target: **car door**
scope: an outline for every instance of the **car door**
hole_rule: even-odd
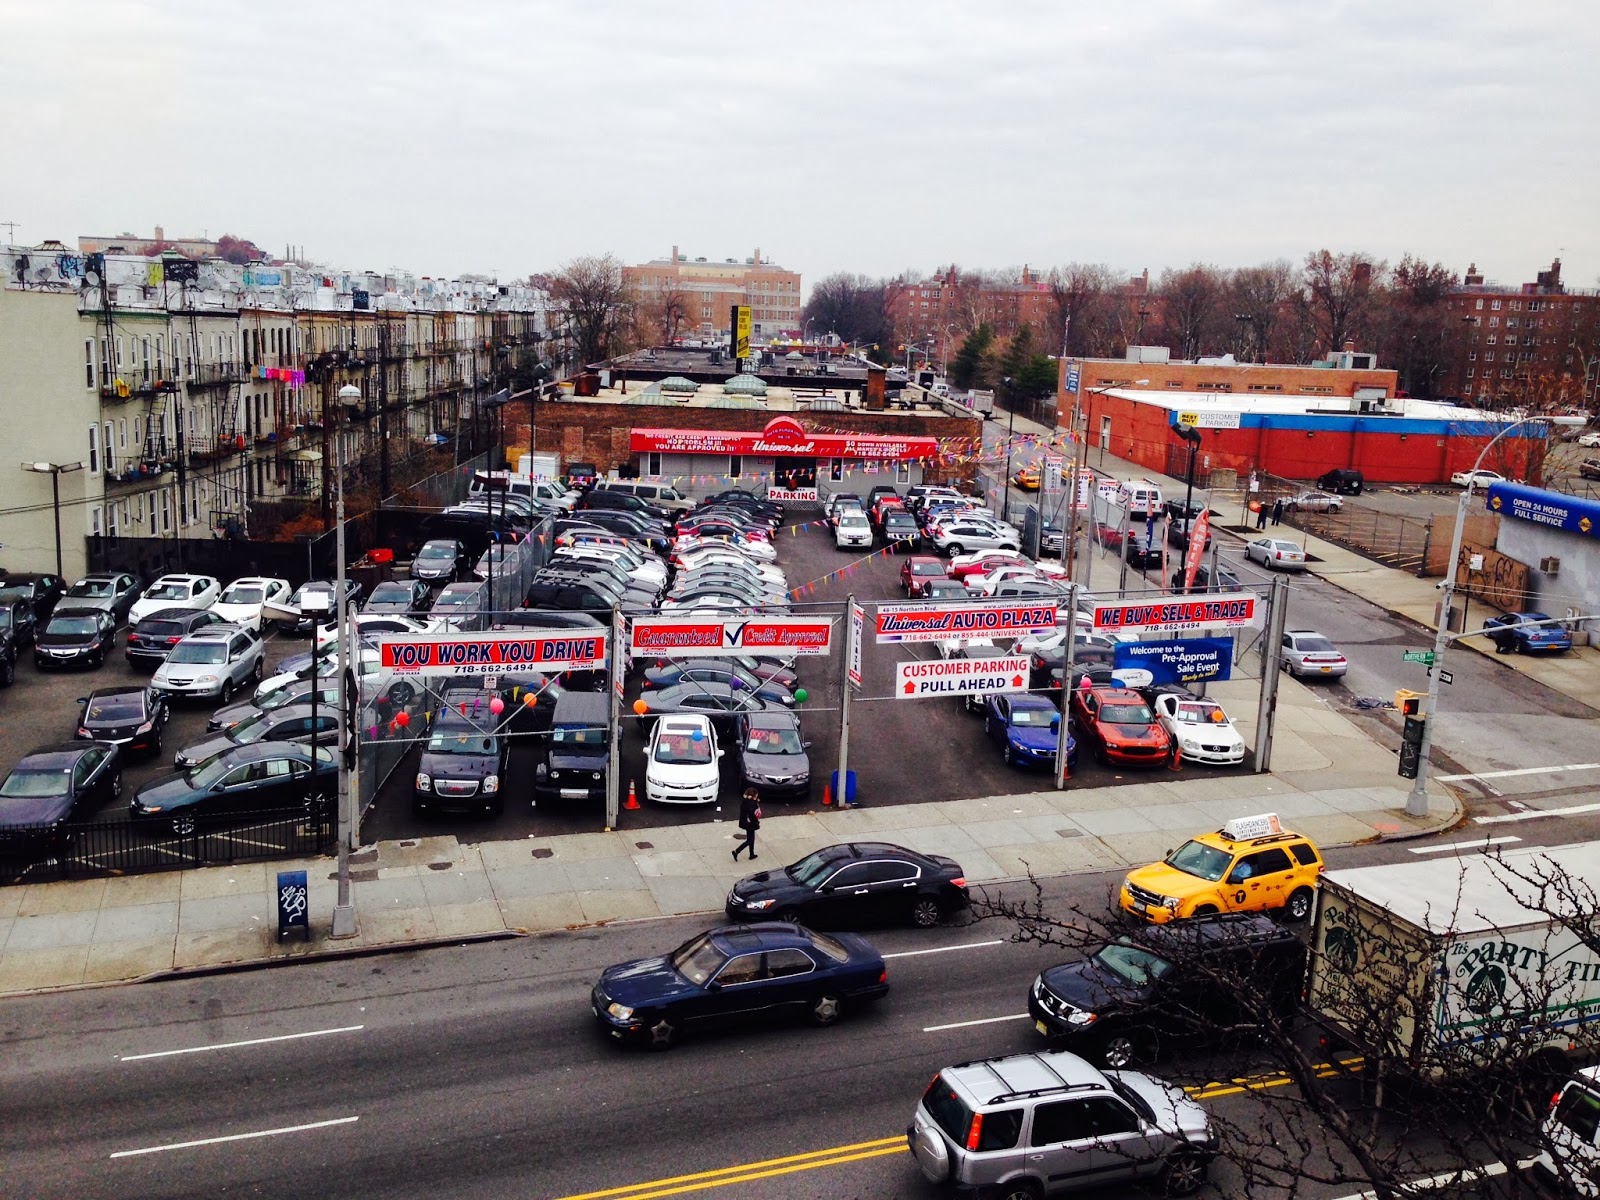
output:
[[[265,762],[257,761],[241,764],[228,773],[201,804],[201,811],[204,815],[221,816],[273,807],[264,801],[267,774]]]
[[[885,858],[869,864],[869,898],[874,919],[898,924],[910,920],[912,907],[921,895],[921,868],[916,864],[900,858]]]
[[[819,884],[816,898],[809,906],[808,918],[818,924],[835,927],[856,928],[869,922],[872,903],[870,889],[871,876],[868,863],[856,862],[843,866]]]
[[[765,980],[764,951],[752,951],[732,956],[707,983],[705,997],[697,1013],[688,1014],[686,1024],[715,1025],[750,1019],[762,1013],[768,1000],[762,986]]]
[[[817,987],[818,965],[807,952],[798,948],[788,947],[766,951],[764,968],[766,979],[766,1011],[774,1016],[795,1013],[805,1008]]]
[[[80,755],[72,770],[71,781],[73,805],[68,817],[92,815],[102,803],[110,799],[110,787],[113,771],[106,769],[110,752],[103,747],[93,746]]]
[[[1229,907],[1238,910],[1258,911],[1262,909],[1280,907],[1285,901],[1285,886],[1293,864],[1286,850],[1275,846],[1249,853],[1237,860],[1224,879],[1224,897]]]
[[[1034,1108],[1025,1157],[1029,1173],[1043,1178],[1049,1193],[1098,1185],[1129,1177],[1148,1162],[1149,1153],[1136,1114],[1117,1098],[1098,1096],[1041,1103]]]
[[[994,696],[989,698],[989,708],[986,724],[991,740],[1000,745],[1004,745],[1007,740],[1007,734],[1010,716],[1010,700],[1004,696]]]

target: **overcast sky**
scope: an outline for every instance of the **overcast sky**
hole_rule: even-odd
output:
[[[319,260],[356,268],[525,275],[591,252],[640,263],[671,250],[718,259],[761,253],[812,280],[838,269],[884,276],[954,262],[968,268],[1097,261],[1134,272],[1201,262],[1241,266],[1326,246],[1396,260],[1407,252],[1514,284],[1561,255],[1569,286],[1600,284],[1600,5],[1593,0],[1320,2],[1212,0],[785,3],[483,0],[272,0],[0,0],[0,222],[16,221],[18,242],[123,232],[246,236],[278,254],[291,242]]]

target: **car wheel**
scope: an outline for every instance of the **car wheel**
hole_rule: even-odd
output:
[[[104,655],[103,651],[96,651],[89,656],[88,663],[90,669],[98,669],[104,664]]]
[[[823,993],[815,998],[809,1007],[810,1022],[819,1027],[826,1027],[834,1024],[842,1013],[843,1003],[838,995],[831,993]]]
[[[1030,1180],[1016,1180],[1004,1185],[1003,1189],[994,1193],[1003,1200],[1040,1200],[1043,1194],[1039,1184]]]
[[[1207,1171],[1206,1161],[1199,1156],[1188,1152],[1179,1152],[1170,1157],[1162,1171],[1161,1180],[1166,1195],[1177,1197],[1188,1196],[1197,1191],[1204,1183]]]
[[[123,792],[123,777],[120,768],[113,777],[111,785],[111,793],[113,801],[120,800]]]
[[[1016,766],[1014,749],[1008,741],[1003,748],[1003,761],[1008,766]]]
[[[675,1045],[679,1035],[678,1027],[666,1016],[657,1016],[654,1022],[646,1027],[649,1038],[648,1047],[655,1051],[665,1051]]]
[[[917,901],[913,906],[911,912],[911,923],[918,928],[934,928],[941,924],[944,918],[944,913],[938,901],[932,898],[925,897]]]
[[[153,732],[152,745],[150,753],[152,758],[159,758],[161,753],[162,744],[160,727],[158,725]]]
[[[1204,904],[1196,907],[1192,912],[1192,916],[1199,917],[1217,915],[1219,911],[1216,905]]]
[[[307,815],[314,818],[323,816],[330,810],[330,800],[325,794],[317,793],[302,800],[302,806]]]
[[[1295,890],[1289,897],[1284,910],[1286,918],[1292,922],[1299,923],[1305,922],[1310,916],[1313,903],[1313,894],[1310,888],[1302,887]]]
[[[1138,1056],[1138,1048],[1133,1037],[1127,1034],[1114,1034],[1105,1038],[1101,1044],[1100,1058],[1106,1069],[1121,1070],[1130,1067]]]
[[[1111,763],[1105,747],[1102,745],[1095,746],[1095,759],[1102,767],[1110,767]]]
[[[196,818],[191,814],[183,814],[172,818],[171,825],[174,833],[180,836],[190,836],[196,832],[197,824]]]
[[[946,553],[948,558],[952,559],[963,553],[963,547],[958,543],[952,543],[946,547]]]
[[[13,660],[7,659],[0,663],[0,687],[11,687],[15,680],[15,664]]]
[[[235,687],[234,682],[231,677],[224,679],[221,686],[220,695],[220,700],[222,705],[226,705],[230,703],[235,693]]]
[[[252,681],[258,683],[262,680],[264,672],[264,655],[256,659],[251,675]]]
[[[799,925],[803,924],[801,915],[798,910],[791,908],[786,908],[778,912],[774,919],[779,922]]]

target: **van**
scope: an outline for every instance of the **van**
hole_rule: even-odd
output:
[[[1329,470],[1317,479],[1317,486],[1322,490],[1339,494],[1360,495],[1364,486],[1364,477],[1361,471],[1345,468]]]
[[[1118,507],[1126,508],[1130,516],[1141,519],[1160,514],[1163,506],[1163,498],[1159,487],[1151,481],[1142,479],[1122,482],[1118,487],[1115,501]]]
[[[608,480],[599,485],[604,491],[634,495],[648,505],[670,513],[681,513],[689,511],[696,506],[696,502],[672,486],[663,483],[626,480]]]
[[[667,520],[668,514],[631,491],[627,491],[604,484],[587,491],[577,502],[574,511],[579,513],[592,510],[607,509],[636,513],[659,520]]]
[[[569,691],[562,694],[555,706],[550,733],[543,743],[535,769],[534,799],[599,800],[606,796],[606,774],[609,763],[609,740],[610,699],[602,693],[586,691]]]

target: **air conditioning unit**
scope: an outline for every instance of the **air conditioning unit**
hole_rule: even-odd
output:
[[[1543,573],[1553,577],[1558,574],[1560,565],[1560,559],[1556,557],[1546,557],[1540,560],[1540,569]]]

